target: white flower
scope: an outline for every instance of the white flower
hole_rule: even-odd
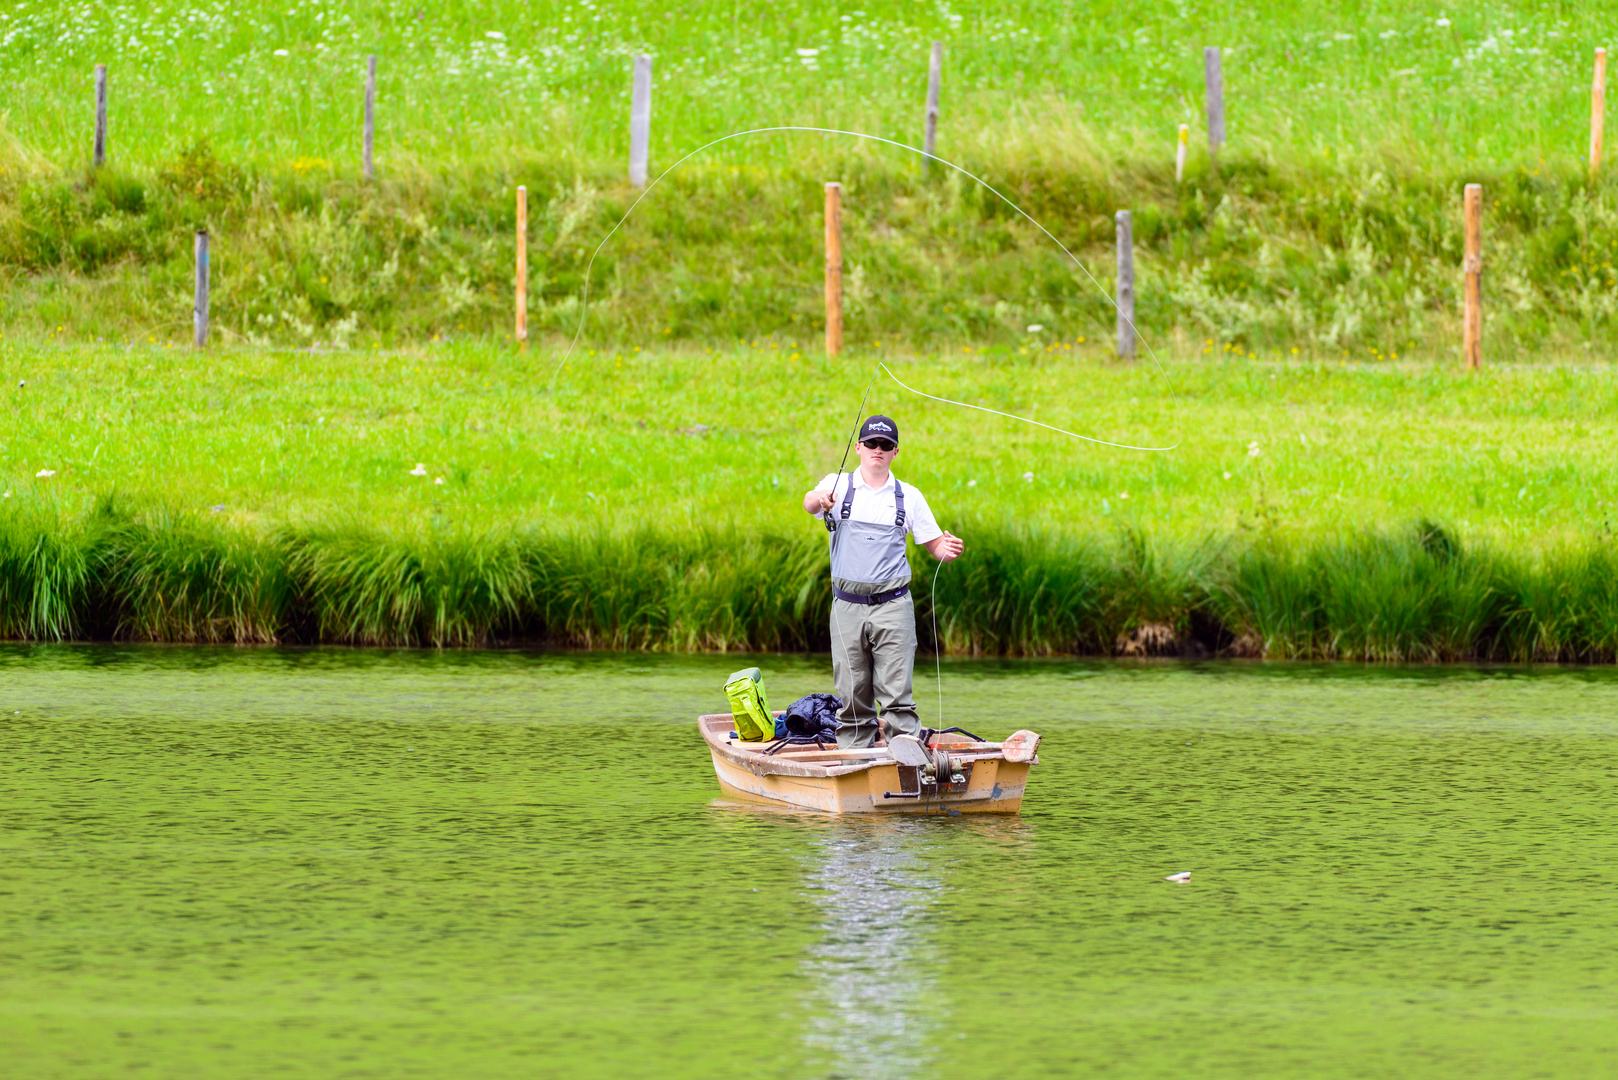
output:
[[[974,479],[968,481],[967,486],[970,488],[977,486],[977,481]]]
[[[435,478],[434,483],[436,485],[443,485],[445,482],[442,477],[437,477],[439,478]]]
[[[1027,482],[1032,482],[1034,478],[1034,474],[1030,471],[1024,473],[1022,478]]]
[[[427,476],[427,471],[423,463],[417,463],[414,469],[410,470],[410,475],[417,476]]]
[[[1223,471],[1223,478],[1227,480],[1232,477],[1232,473],[1228,471]]]
[[[1436,26],[1442,28],[1449,27],[1451,24],[1449,18],[1441,17],[1434,21]]]
[[[1119,492],[1118,497],[1122,500],[1126,500],[1129,498],[1129,494],[1126,492]]]
[[[279,57],[286,57],[290,54],[287,49],[278,49],[274,51],[273,55]]]
[[[37,478],[48,478],[55,475],[55,470],[47,469],[41,469],[35,474]]]
[[[1255,458],[1261,454],[1260,444],[1255,440],[1248,444],[1247,450],[1249,458]]]
[[[9,499],[12,494],[9,490],[0,495],[0,498],[4,498]]]
[[[818,55],[819,50],[814,48],[800,48],[795,51],[799,57],[806,58],[812,58]]]
[[[1040,333],[1044,328],[1042,324],[1030,324],[1027,328],[1027,333]]]
[[[505,40],[505,36],[503,32],[495,31],[489,31],[485,33],[485,37],[492,40],[501,41]]]

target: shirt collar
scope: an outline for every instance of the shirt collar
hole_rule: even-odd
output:
[[[895,480],[894,474],[890,471],[889,476],[886,482],[879,486],[873,487],[865,481],[862,470],[856,468],[855,475],[859,486],[871,491],[878,492],[886,490],[892,486]]]

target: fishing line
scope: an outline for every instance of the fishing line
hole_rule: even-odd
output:
[[[693,158],[727,141],[757,135],[795,132],[849,137],[889,146],[940,163],[988,191],[1052,242],[1115,310],[1119,318],[1144,347],[1173,402],[1176,432],[1180,433],[1180,404],[1173,384],[1151,344],[1081,260],[1046,227],[986,180],[952,161],[907,144],[868,133],[806,125],[778,125],[734,132],[700,145],[674,162],[646,186],[592,251],[585,270],[578,325],[563,354],[554,367],[547,389],[554,389],[558,375],[575,351],[587,321],[593,266],[601,251],[648,196],[669,176]],[[884,363],[877,367],[906,392],[934,401],[1026,423],[1068,437],[1102,446],[1146,452],[1168,452],[1180,447],[1182,436],[1165,446],[1144,446],[1086,435],[1007,412],[927,393],[902,382]],[[937,636],[937,582],[943,566],[941,559],[933,580],[931,613],[935,646],[935,680],[939,696],[939,720],[942,728],[941,648]],[[833,599],[833,622],[846,656],[846,644]],[[876,373],[861,398],[855,425],[856,435],[867,397]],[[852,435],[839,465],[839,479],[853,443]],[[824,515],[832,534],[831,544],[837,544],[829,508]],[[850,488],[855,478],[849,477]]]
[[[1154,349],[1128,316],[1123,315],[1115,300],[1075,254],[1040,222],[987,181],[958,164],[914,146],[869,133],[805,125],[779,125],[742,130],[716,138],[687,153],[659,174],[633,201],[592,252],[585,271],[578,326],[563,355],[556,363],[548,386],[553,389],[560,371],[576,349],[587,319],[593,265],[602,250],[640,205],[667,177],[693,158],[725,142],[754,135],[796,132],[839,136],[865,140],[912,153],[951,169],[982,187],[1037,229],[1067,257],[1111,306],[1145,348],[1153,364],[1169,391],[1175,408],[1176,430],[1180,429],[1178,396]],[[1068,436],[1102,445],[1152,452],[1166,452],[1177,448],[1181,441],[1178,437],[1172,445],[1157,447],[1138,446],[1081,435],[1019,416],[932,395],[915,390],[894,377],[894,381],[911,393],[934,400],[1024,421]]]

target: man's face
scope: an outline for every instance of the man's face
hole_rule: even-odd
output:
[[[862,464],[878,470],[888,467],[898,453],[898,447],[888,439],[872,438],[858,444],[858,454]]]

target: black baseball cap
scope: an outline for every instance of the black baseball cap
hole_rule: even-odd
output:
[[[899,434],[897,422],[885,415],[877,414],[866,418],[860,429],[858,440],[863,443],[872,439],[885,439],[893,442],[896,447],[899,442]]]

